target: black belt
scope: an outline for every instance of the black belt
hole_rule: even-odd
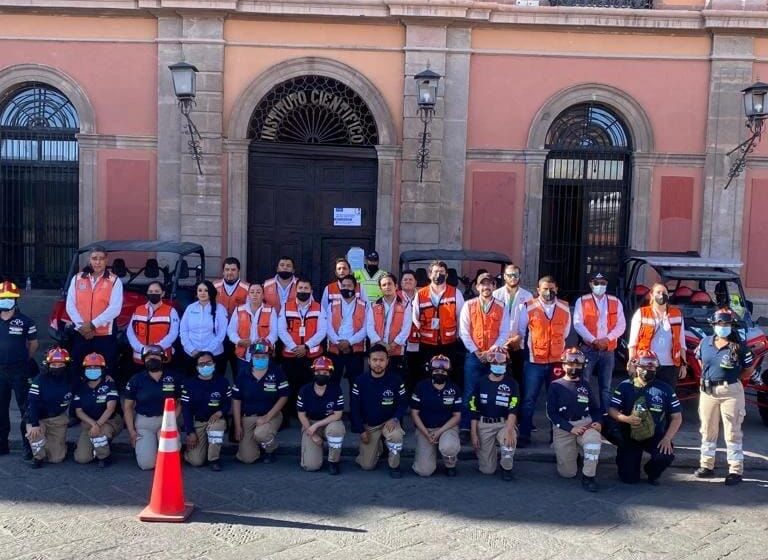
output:
[[[197,422],[205,422],[205,423],[209,422],[210,418],[210,416],[208,417],[197,417],[197,416],[193,419]],[[224,418],[223,416],[222,419]]]
[[[709,380],[702,380],[702,386],[704,386],[708,382],[710,387],[721,386],[727,386],[727,385],[739,383],[739,380],[731,381],[725,379],[723,380],[719,380],[715,381]]]
[[[589,416],[581,416],[583,417],[574,418],[570,418],[569,421],[570,422],[575,422],[583,420],[589,418]]]
[[[506,418],[496,417],[489,417],[481,416],[480,418],[480,422],[483,423],[497,423],[504,422]]]

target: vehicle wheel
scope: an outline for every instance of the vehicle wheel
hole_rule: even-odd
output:
[[[768,426],[768,391],[758,391],[757,396],[758,410],[764,425]]]

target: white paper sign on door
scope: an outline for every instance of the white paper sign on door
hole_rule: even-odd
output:
[[[333,208],[333,225],[343,227],[361,227],[361,208]]]

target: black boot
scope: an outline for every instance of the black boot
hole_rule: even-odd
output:
[[[595,477],[582,476],[582,486],[586,491],[591,492],[598,492],[598,486]]]
[[[446,469],[446,473],[447,477],[456,477],[457,475],[457,471],[455,467],[447,467]]]
[[[263,455],[263,463],[268,464],[274,463],[275,461],[275,457],[274,452],[270,452],[270,453],[265,452]]]
[[[502,479],[505,481],[510,481],[514,480],[514,477],[511,468],[510,470],[502,469]]]
[[[38,459],[33,459],[32,464],[31,462],[30,467],[34,469],[38,469],[42,467],[43,465],[43,461]]]
[[[398,479],[402,478],[402,473],[400,467],[389,468],[390,477],[394,479]]]
[[[330,475],[339,475],[340,473],[340,466],[338,462],[329,462],[328,465],[328,470]]]
[[[694,471],[694,476],[698,478],[712,478],[715,474],[714,469],[710,469],[701,467]]]
[[[5,440],[1,440],[0,443],[0,455],[6,455],[10,453],[9,443],[7,439]]]
[[[729,473],[723,482],[727,486],[734,486],[740,484],[742,481],[742,475],[734,473]]]
[[[221,465],[219,460],[214,461],[210,462],[210,470],[214,471],[215,472],[220,472],[222,469]]]

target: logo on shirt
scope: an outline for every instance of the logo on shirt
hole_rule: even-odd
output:
[[[102,394],[106,394],[109,392],[110,388],[108,385],[100,385],[97,390],[97,394],[101,395]]]
[[[382,406],[392,406],[394,403],[394,394],[392,390],[386,389],[382,394],[382,400],[381,402]]]
[[[22,319],[18,318],[10,320],[10,326],[13,327],[23,327],[24,324]]]
[[[456,394],[456,390],[453,388],[447,388],[442,391],[443,396],[455,396]]]
[[[221,397],[221,393],[217,391],[210,393],[210,398],[213,399],[220,399]]]

